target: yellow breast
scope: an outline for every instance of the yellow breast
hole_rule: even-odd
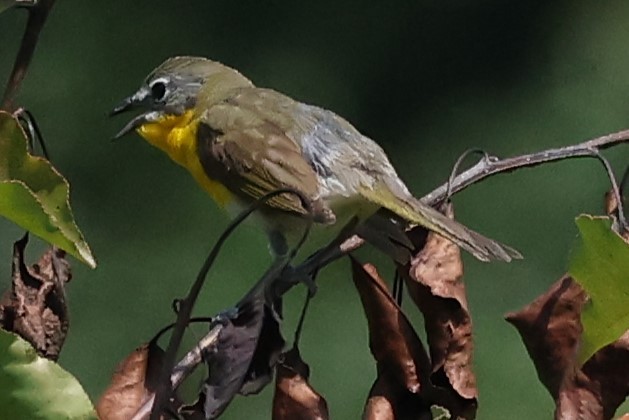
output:
[[[194,117],[193,111],[189,111],[180,116],[173,115],[164,117],[159,121],[145,124],[138,128],[137,132],[149,143],[165,152],[174,161],[188,170],[194,178],[209,195],[222,207],[229,207],[233,204],[235,197],[224,185],[217,181],[209,178],[206,174],[199,160],[197,149],[197,128],[198,122]]]

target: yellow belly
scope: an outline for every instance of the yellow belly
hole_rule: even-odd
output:
[[[200,186],[215,200],[220,207],[230,209],[235,202],[236,197],[221,183],[208,177],[199,160],[197,150],[197,123],[194,119],[193,111],[189,111],[180,116],[167,116],[157,122],[144,124],[136,130],[147,142],[165,152],[175,162],[187,169]]]

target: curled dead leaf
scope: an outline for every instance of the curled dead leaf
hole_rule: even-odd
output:
[[[39,355],[52,360],[57,360],[66,337],[69,325],[68,312],[66,303],[65,284],[71,280],[70,264],[65,258],[65,252],[55,247],[49,248],[33,266],[28,267],[24,260],[25,249],[28,242],[28,235],[26,235],[14,244],[12,268],[12,284],[11,289],[5,293],[0,301],[0,324],[5,330],[15,332],[33,345]]]
[[[376,268],[370,264],[361,264],[354,258],[350,256],[354,283],[359,293],[368,323],[370,349],[377,363],[379,375],[389,375],[411,393],[419,393],[423,385],[427,383],[430,372],[430,362],[421,342],[408,320],[392,297],[387,286],[378,274]]]
[[[589,380],[596,392],[597,398],[602,406],[604,419],[609,419],[613,417],[616,410],[625,400],[629,392],[629,330],[620,339],[597,352],[582,368],[583,373]]]
[[[241,389],[249,370],[256,349],[263,323],[264,313],[264,297],[256,295],[252,295],[240,303],[237,308],[216,318],[216,322],[222,323],[223,327],[219,334],[215,350],[207,359],[207,363],[210,373],[202,388],[202,392],[205,396],[204,405],[205,416],[209,419],[218,417]]]
[[[518,312],[513,312],[506,315],[506,320],[516,327],[521,336],[529,354],[535,365],[540,380],[554,398],[558,397],[566,372],[573,368],[582,327],[579,316],[587,297],[581,286],[568,276],[564,276],[548,290]]]
[[[124,420],[132,418],[145,401],[152,397],[158,376],[164,351],[152,342],[143,345],[135,350],[120,363],[112,377],[111,383],[100,398],[96,408],[100,419],[105,420]]]
[[[426,405],[426,402],[417,394],[412,393],[399,384],[393,379],[384,374],[380,374],[374,383],[370,391],[368,399],[364,409],[363,416],[363,420],[389,420],[412,419],[432,419],[430,407]]]
[[[477,404],[477,396],[476,379],[472,368],[473,359],[472,319],[469,313],[463,276],[463,267],[460,250],[454,243],[431,231],[425,238],[422,228],[417,235],[411,231],[411,237],[420,236],[422,247],[412,259],[409,265],[397,268],[404,278],[411,297],[424,316],[431,361],[431,384],[453,391],[467,417],[474,416]],[[447,217],[453,217],[452,205],[448,205],[446,213]]]
[[[619,406],[629,393],[629,332],[625,333],[620,339],[598,351],[580,369],[577,362],[578,345],[582,331],[580,315],[582,309],[587,300],[587,295],[578,283],[567,275],[558,281],[545,293],[521,310],[507,315],[506,319],[516,327],[536,368],[539,378],[556,401],[555,419],[577,418],[590,419],[611,419]]]
[[[265,305],[261,329],[259,339],[249,367],[239,391],[240,394],[245,395],[255,394],[261,391],[273,378],[273,374],[277,362],[285,345],[285,342],[281,334],[279,319],[276,316],[275,311]]]
[[[280,420],[299,419],[306,420],[324,420],[329,419],[327,403],[323,397],[308,383],[309,375],[309,367],[302,359],[297,346],[284,353],[276,367],[276,384],[273,402],[273,420]]]

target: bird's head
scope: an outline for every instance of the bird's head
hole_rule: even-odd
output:
[[[251,86],[251,82],[235,70],[217,62],[201,57],[179,56],[167,59],[149,74],[136,92],[122,101],[110,114],[111,116],[135,109],[140,109],[144,111],[126,124],[114,138],[119,138],[148,124],[159,124],[167,120],[182,116],[195,107],[201,94],[205,103],[219,101],[226,92],[237,87]]]

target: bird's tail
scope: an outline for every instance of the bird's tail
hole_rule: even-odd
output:
[[[469,229],[455,220],[451,219],[419,200],[411,196],[405,197],[400,197],[386,188],[384,195],[382,190],[373,189],[361,191],[362,195],[369,200],[391,211],[411,223],[420,225],[445,237],[473,255],[481,261],[500,260],[508,262],[514,259],[522,259],[521,255],[517,250],[486,237]]]

